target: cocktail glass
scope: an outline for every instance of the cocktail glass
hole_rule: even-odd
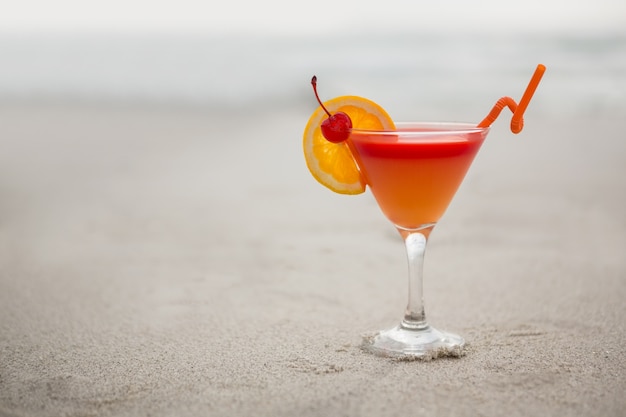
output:
[[[401,322],[397,326],[364,338],[363,348],[378,355],[411,359],[416,358],[429,359],[441,356],[462,356],[465,342],[460,336],[435,329],[426,319],[423,297],[423,262],[429,235],[446,210],[466,174],[489,131],[489,127],[478,127],[474,124],[464,123],[398,123],[395,131],[352,130],[348,144],[365,180],[383,213],[397,229],[404,241],[407,253],[409,278],[408,303]]]

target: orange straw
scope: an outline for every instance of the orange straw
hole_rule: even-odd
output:
[[[510,127],[513,134],[521,132],[524,123],[523,119],[523,115],[546,69],[545,65],[539,64],[536,69],[518,105],[511,97],[506,96],[501,98],[497,101],[488,115],[479,123],[478,127],[482,128],[490,126],[497,118],[503,109],[505,107],[509,107],[513,114]]]

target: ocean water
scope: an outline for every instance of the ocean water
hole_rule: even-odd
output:
[[[0,36],[0,100],[90,100],[191,103],[228,108],[274,108],[316,105],[309,83],[313,74],[318,75],[320,95],[327,99],[338,95],[353,94],[369,97],[383,105],[397,118],[423,118],[475,120],[483,116],[496,99],[504,95],[519,99],[538,62],[546,64],[547,71],[529,110],[554,115],[626,115],[626,34],[546,34],[518,33],[506,35],[416,33],[353,33],[341,37],[273,36],[242,37],[230,36],[60,36]]]

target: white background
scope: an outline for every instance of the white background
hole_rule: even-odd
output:
[[[288,0],[125,0],[88,1],[84,0],[1,0],[0,32],[11,33],[54,32],[155,33],[237,33],[318,34],[339,32],[347,30],[405,30],[411,27],[415,29],[452,31],[459,30],[490,31],[622,31],[626,25],[626,0],[521,0],[516,2],[503,0],[441,0],[437,1],[409,0],[368,1],[364,0],[314,0],[309,2]]]

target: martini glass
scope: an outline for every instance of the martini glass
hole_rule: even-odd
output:
[[[435,329],[426,320],[423,297],[423,262],[429,235],[449,205],[488,133],[490,127],[478,127],[474,124],[464,123],[408,123],[396,125],[397,129],[393,131],[352,130],[348,143],[365,180],[383,213],[397,229],[406,247],[409,274],[408,303],[402,319],[398,325],[365,338],[363,344],[364,349],[379,355],[411,359],[430,359],[440,356],[462,356],[465,342],[461,336]]]

